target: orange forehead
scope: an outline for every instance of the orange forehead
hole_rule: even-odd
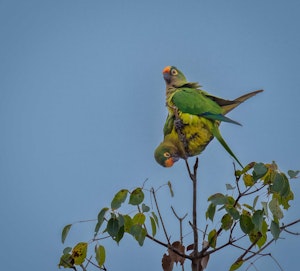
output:
[[[171,67],[172,66],[167,66],[163,69],[163,73],[170,73]]]

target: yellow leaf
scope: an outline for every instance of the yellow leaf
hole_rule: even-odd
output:
[[[243,178],[245,186],[252,186],[254,185],[254,181],[252,175],[245,173],[243,176]]]
[[[84,242],[80,242],[73,248],[72,253],[72,257],[74,260],[74,264],[78,265],[82,264],[85,260],[87,252],[87,246],[88,244]]]

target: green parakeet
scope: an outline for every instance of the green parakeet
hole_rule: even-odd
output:
[[[166,66],[163,71],[163,76],[166,83],[166,103],[168,110],[168,114],[164,129],[164,140],[156,149],[154,155],[157,162],[164,167],[170,167],[181,158],[184,159],[200,154],[215,136],[229,154],[236,160],[241,167],[243,166],[231,150],[221,135],[219,130],[219,126],[222,121],[240,125],[239,123],[225,116],[230,111],[251,97],[264,90],[259,90],[248,93],[234,100],[226,100],[212,95],[200,89],[201,86],[197,83],[192,82],[188,82],[183,73],[174,66]]]

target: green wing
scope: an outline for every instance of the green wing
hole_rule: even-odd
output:
[[[164,136],[165,136],[171,133],[174,126],[174,117],[172,117],[169,115],[168,114],[163,130]]]
[[[182,88],[176,92],[175,93],[172,98],[172,101],[177,108],[181,111],[185,113],[187,113],[195,115],[201,115],[208,112],[215,114],[221,114],[222,110],[220,106],[215,102],[203,95],[200,90],[189,88]]]
[[[175,93],[172,98],[172,101],[174,104],[181,112],[204,117],[208,119],[228,122],[240,125],[239,123],[229,118],[222,114],[223,110],[221,106],[217,103],[223,101],[223,103],[229,103],[230,101],[225,100],[212,96],[206,95],[206,93],[200,90],[191,88],[182,88]]]

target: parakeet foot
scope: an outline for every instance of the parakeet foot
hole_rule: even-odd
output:
[[[174,123],[176,130],[180,130],[181,131],[184,126],[184,124],[181,119],[177,118],[174,120]]]

